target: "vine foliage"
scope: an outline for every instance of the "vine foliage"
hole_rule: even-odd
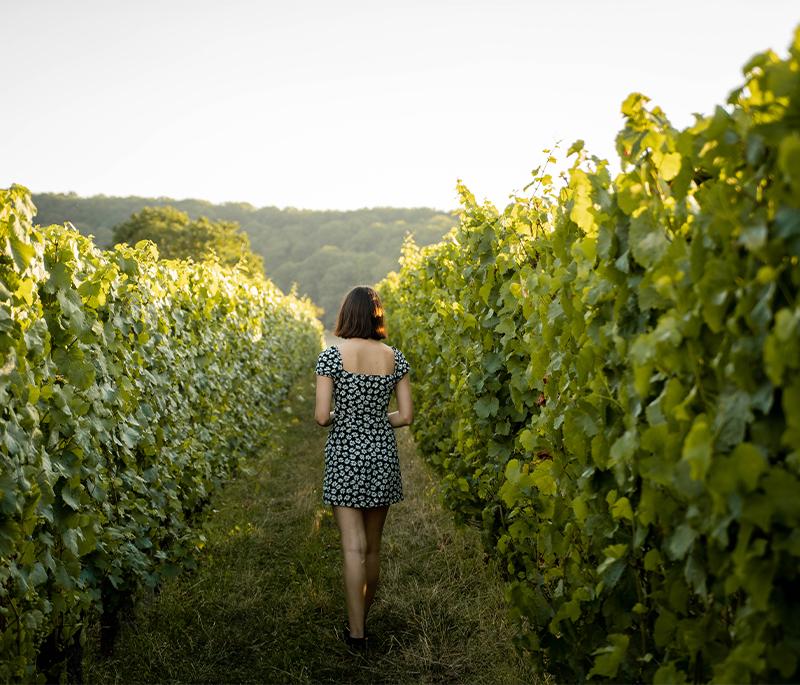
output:
[[[744,83],[714,112],[679,131],[642,94],[630,94],[621,107],[626,121],[616,140],[622,171],[612,177],[606,161],[588,155],[579,140],[567,153],[575,159],[559,187],[537,170],[534,195],[515,198],[501,213],[460,186],[461,222],[440,244],[419,249],[407,242],[399,271],[379,284],[392,333],[415,369],[416,436],[426,457],[441,476],[441,495],[461,520],[480,526],[487,546],[507,572],[506,596],[517,624],[516,644],[559,680],[735,682],[798,680],[800,645],[800,268],[800,29],[785,59],[767,51],[744,66]]]
[[[34,208],[26,188],[16,186],[0,192],[0,656],[0,681],[52,681],[80,670],[80,647],[88,621],[99,614],[106,648],[111,644],[117,611],[129,604],[137,587],[156,587],[161,579],[193,567],[204,542],[201,513],[213,493],[268,436],[275,412],[299,372],[321,348],[321,329],[310,302],[283,294],[267,280],[221,265],[214,258],[204,261],[159,260],[156,246],[148,240],[103,251],[70,226],[33,227]]]

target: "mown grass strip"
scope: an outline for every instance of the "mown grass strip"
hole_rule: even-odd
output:
[[[538,680],[513,650],[502,599],[502,584],[487,564],[476,531],[457,529],[436,498],[429,473],[418,457],[407,429],[398,431],[406,500],[392,507],[385,527],[381,582],[368,624],[372,645],[367,656],[353,655],[339,638],[346,614],[341,580],[339,536],[329,508],[320,502],[325,432],[313,422],[313,378],[309,376],[298,385],[272,446],[249,465],[250,472],[229,483],[217,497],[208,525],[206,553],[196,572],[167,581],[157,594],[142,595],[133,616],[123,626],[112,657],[102,659],[93,644],[88,645],[84,674],[89,682],[325,682],[384,683],[456,682],[473,683],[530,683]]]

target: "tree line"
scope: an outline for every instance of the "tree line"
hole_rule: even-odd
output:
[[[296,282],[299,294],[306,295],[323,310],[323,323],[331,328],[342,296],[353,284],[375,283],[396,267],[402,243],[408,233],[420,247],[437,242],[455,223],[454,214],[427,208],[394,208],[384,207],[346,211],[266,207],[258,208],[246,203],[214,203],[193,199],[96,196],[85,198],[73,193],[40,193],[32,196],[38,210],[37,223],[44,225],[69,221],[84,235],[93,235],[97,246],[109,248],[119,241],[133,244],[144,237],[156,243],[163,258],[198,256],[212,247],[223,263],[236,263],[241,256],[247,269],[264,270],[278,287],[287,292]]]

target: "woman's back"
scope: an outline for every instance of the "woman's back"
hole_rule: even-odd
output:
[[[408,372],[408,362],[399,350],[379,343],[359,345],[359,341],[347,341],[340,345],[329,347],[320,354],[317,366],[317,374],[330,376],[333,381],[333,396],[337,404],[330,439],[335,441],[349,430],[360,428],[380,429],[376,438],[383,434],[390,444],[394,442],[391,420],[387,412],[390,398],[397,385]]]
[[[393,349],[380,341],[365,339],[348,339],[338,345],[342,360],[343,369],[350,374],[376,375],[392,375],[395,371],[395,357]]]

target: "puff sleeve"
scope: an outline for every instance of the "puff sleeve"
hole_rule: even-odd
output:
[[[328,347],[319,354],[315,369],[315,373],[318,375],[328,376],[334,378],[338,376],[338,358],[336,354],[336,350],[332,347]]]
[[[400,350],[395,349],[396,353],[396,363],[395,376],[398,381],[405,375],[411,371],[411,367],[403,354]]]

